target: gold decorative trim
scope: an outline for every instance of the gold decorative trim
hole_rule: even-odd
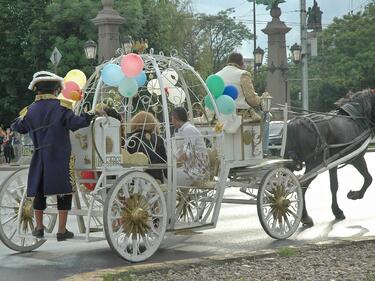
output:
[[[66,100],[62,100],[61,98],[60,103],[61,106],[66,108],[72,110],[73,106],[73,102]]]
[[[55,95],[51,94],[39,94],[41,95],[36,95],[35,100],[35,101],[46,100],[53,99],[57,99],[57,97]]]
[[[72,154],[71,154],[69,162],[69,179],[72,186],[72,191],[75,192],[76,190],[76,178],[74,168],[75,170],[75,156]]]

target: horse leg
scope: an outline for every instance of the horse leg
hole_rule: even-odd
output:
[[[304,226],[306,226],[310,227],[314,225],[313,219],[309,216],[307,211],[306,206],[305,194],[307,190],[308,187],[315,177],[314,178],[309,180],[305,183],[303,189],[302,187],[303,201],[303,206],[301,222]]]
[[[338,182],[337,177],[337,167],[336,167],[329,170],[330,180],[330,186],[332,197],[332,203],[331,208],[334,215],[337,220],[341,220],[345,219],[345,216],[343,212],[339,207],[337,201]]]
[[[372,182],[372,177],[368,170],[366,162],[364,158],[364,156],[362,156],[356,160],[352,163],[351,163],[360,173],[364,178],[364,183],[361,189],[357,191],[353,191],[351,189],[347,195],[347,199],[348,198],[353,200],[362,199],[367,189],[370,185]]]

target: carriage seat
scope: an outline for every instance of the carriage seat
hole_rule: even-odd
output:
[[[142,152],[137,152],[132,154],[130,153],[125,149],[121,149],[121,153],[123,161],[123,166],[127,167],[138,166],[148,166],[149,164],[149,158]]]

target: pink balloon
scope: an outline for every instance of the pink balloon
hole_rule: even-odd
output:
[[[129,78],[138,76],[141,72],[143,70],[144,64],[144,63],[141,57],[137,54],[132,53],[124,56],[123,57],[121,61],[121,68],[124,74]]]
[[[69,82],[64,83],[64,88],[62,91],[63,96],[68,99],[77,100],[77,93],[80,93],[80,88],[78,84],[76,82],[72,81],[67,81]]]

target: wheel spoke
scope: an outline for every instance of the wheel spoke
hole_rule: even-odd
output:
[[[10,217],[2,223],[3,226],[10,222],[10,221],[18,219],[17,218],[17,214],[14,215]]]
[[[4,205],[0,205],[0,208],[7,209],[11,209],[16,210],[19,208],[16,206],[10,206]]]
[[[144,244],[146,248],[146,250],[150,249],[151,247],[150,242],[148,240],[147,235],[142,235],[142,237]]]
[[[158,194],[154,194],[156,195],[152,197],[148,202],[149,205],[152,205],[153,204],[160,198]]]
[[[126,187],[124,183],[122,187],[122,188],[124,195],[124,197],[128,199],[129,198],[130,198],[128,187],[127,185]]]
[[[13,230],[10,236],[9,235],[9,240],[12,240],[17,231],[16,227],[14,230],[13,228]]]
[[[133,194],[138,194],[139,192],[140,183],[140,179],[139,178],[135,178],[137,179],[134,179],[134,183]]]
[[[289,229],[289,232],[292,228],[292,227],[286,214],[283,215],[286,225],[287,223],[287,225]]]
[[[135,237],[132,237],[132,255],[135,255],[133,256],[137,255],[138,251],[138,248],[137,237],[133,238]]]

